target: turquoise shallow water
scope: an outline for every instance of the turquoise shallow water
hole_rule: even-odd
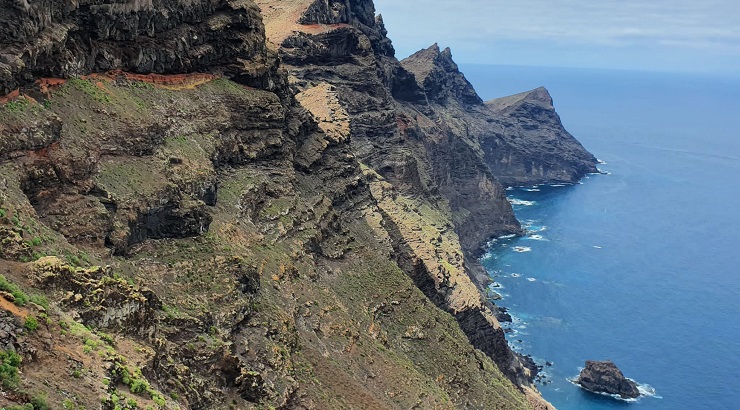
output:
[[[531,231],[526,237],[500,240],[492,244],[483,261],[505,298],[500,302],[515,318],[509,338],[511,345],[541,362],[554,362],[544,370],[550,383],[539,388],[545,397],[560,409],[735,409],[740,401],[740,384],[735,377],[740,368],[740,126],[740,81],[687,75],[509,67],[466,66],[461,67],[485,99],[546,85],[567,128],[604,163],[599,167],[609,175],[592,175],[575,186],[516,189],[508,191],[518,217]],[[587,359],[612,359],[628,377],[653,387],[657,395],[630,404],[587,393],[568,383]]]

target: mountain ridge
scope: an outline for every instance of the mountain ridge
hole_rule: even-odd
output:
[[[484,104],[452,59],[451,50],[433,47],[399,62],[372,0],[261,1],[78,1],[65,6],[41,0],[24,3],[4,0],[2,20],[8,29],[0,33],[0,85],[9,98],[0,112],[0,180],[5,188],[0,199],[0,271],[22,291],[43,295],[48,305],[8,313],[15,326],[0,343],[21,353],[23,376],[0,405],[29,403],[39,391],[54,402],[114,409],[149,406],[163,408],[348,408],[370,404],[375,408],[548,408],[531,382],[537,369],[530,360],[511,351],[496,318],[498,310],[482,293],[488,280],[476,259],[487,238],[521,232],[500,182],[542,183],[576,179],[593,168],[592,159],[569,134],[549,135],[563,127],[554,110],[517,100],[501,113]],[[21,320],[29,315],[50,318],[36,331],[23,330]],[[79,375],[86,384],[74,384],[63,375]],[[64,279],[78,275],[82,284]]]

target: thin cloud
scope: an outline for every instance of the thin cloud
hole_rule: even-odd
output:
[[[488,45],[495,49],[495,45],[504,42],[540,42],[544,45],[554,44],[571,46],[628,48],[632,46],[644,49],[648,47],[693,51],[701,50],[737,53],[740,48],[740,3],[733,0],[655,0],[650,2],[631,0],[615,1],[567,0],[461,0],[454,2],[439,0],[421,0],[410,2],[391,0],[375,0],[376,8],[383,14],[392,38],[400,51],[425,47],[436,41],[448,44],[458,49],[462,58],[469,59],[466,49],[481,49],[481,45]],[[478,46],[464,43],[473,41]]]

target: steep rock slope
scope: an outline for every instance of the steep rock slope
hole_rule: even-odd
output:
[[[414,74],[418,83],[426,92],[429,104],[436,116],[452,124],[460,136],[470,142],[482,156],[488,168],[500,183],[509,186],[533,185],[548,183],[575,183],[586,174],[598,172],[596,168],[597,160],[571,135],[565,130],[553,106],[553,101],[547,90],[542,87],[531,91],[490,101],[484,104],[454,62],[449,48],[442,50],[436,44],[401,61],[402,66]]]
[[[504,130],[501,134],[492,133],[493,137],[483,139],[481,143],[486,162],[491,170],[503,184],[512,186],[531,185],[541,183],[575,183],[586,174],[598,172],[596,158],[584,149],[582,145],[569,133],[565,130],[553,106],[553,99],[545,88],[541,87],[534,90],[489,101],[485,104],[494,112]],[[510,135],[519,135],[518,139],[512,139],[517,143],[507,143]]]
[[[423,104],[427,95],[392,56],[393,50],[370,2],[277,2],[264,14],[296,16],[288,24],[306,27],[306,34],[287,31],[291,53],[281,51],[294,76],[291,88],[268,44],[257,8],[251,1],[7,1],[1,4],[0,85],[6,94],[0,113],[0,287],[3,406],[47,400],[54,408],[220,408],[452,408],[511,409],[544,405],[527,386],[527,372],[508,348],[491,310],[465,272],[464,241],[456,227],[479,216],[490,234],[519,231],[501,189],[475,150],[409,104]],[[319,63],[336,57],[347,72]],[[465,167],[449,168],[450,161],[460,161]]]
[[[483,102],[452,60],[450,49],[441,50],[436,44],[400,62],[396,58],[380,16],[375,17],[372,2],[306,1],[288,11],[278,1],[260,0],[259,4],[266,16],[268,35],[291,74],[293,86],[301,90],[309,90],[325,82],[332,84],[349,115],[353,151],[381,185],[372,183],[374,195],[390,226],[400,264],[429,298],[442,308],[454,314],[473,344],[491,356],[512,379],[525,384],[530,372],[508,348],[501,330],[493,315],[497,308],[471,293],[474,284],[485,285],[487,278],[476,260],[482,245],[489,237],[521,231],[501,185],[493,175],[499,174],[506,185],[572,182],[595,169],[595,159],[571,136],[564,131],[552,107],[536,116],[529,97],[504,110]],[[441,236],[425,238],[424,229],[411,227],[418,216],[440,227]],[[409,200],[412,205],[400,208],[397,203]],[[463,249],[461,254],[448,249]]]
[[[488,237],[520,230],[501,185],[497,183],[473,147],[463,139],[446,123],[437,121],[423,112],[427,94],[393,56],[393,51],[380,18],[375,18],[372,2],[305,2],[305,9],[281,10],[281,2],[262,0],[258,3],[265,12],[267,28],[291,25],[293,32],[268,33],[268,38],[279,41],[279,54],[291,74],[293,86],[301,90],[310,90],[325,82],[331,84],[349,116],[353,150],[359,159],[370,171],[372,192],[379,205],[392,240],[398,263],[436,305],[455,316],[471,343],[494,359],[501,369],[516,383],[528,385],[532,373],[508,347],[503,331],[495,317],[495,307],[485,300],[468,274],[478,266],[473,259],[465,259]],[[290,19],[295,18],[309,29],[301,31]],[[322,26],[322,31],[315,31],[315,25]]]

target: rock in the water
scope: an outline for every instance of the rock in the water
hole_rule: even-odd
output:
[[[575,382],[588,391],[596,393],[605,393],[613,395],[618,395],[623,399],[640,397],[640,393],[635,382],[626,378],[613,362],[609,361],[586,361],[586,365]]]

